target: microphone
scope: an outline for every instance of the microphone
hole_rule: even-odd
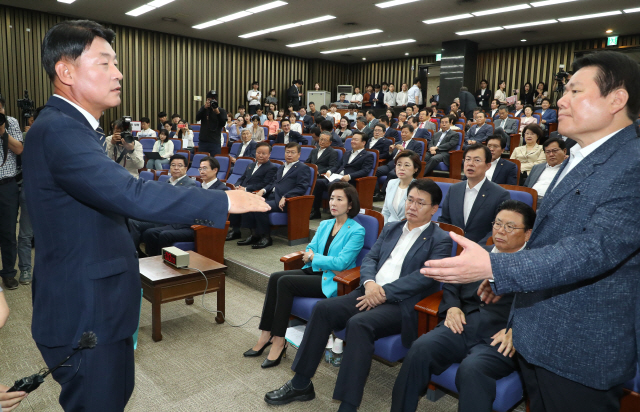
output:
[[[52,369],[43,368],[40,372],[13,382],[15,384],[6,392],[15,392],[22,391],[30,393],[39,387],[44,382],[44,378],[60,367],[74,355],[79,352],[85,349],[93,349],[97,343],[97,338],[94,332],[83,332],[77,348],[67,357]]]

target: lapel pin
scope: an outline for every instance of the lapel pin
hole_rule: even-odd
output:
[[[575,193],[577,194],[575,195],[580,195],[580,191],[578,188]]]
[[[482,196],[485,197],[484,193]]]

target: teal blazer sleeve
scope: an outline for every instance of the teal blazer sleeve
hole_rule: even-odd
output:
[[[322,279],[322,290],[326,297],[332,297],[337,295],[337,284],[333,279],[335,275],[334,271],[343,271],[355,267],[357,257],[362,249],[364,242],[365,229],[353,219],[348,218],[344,225],[334,239],[329,248],[327,256],[323,255],[326,242],[335,223],[335,219],[327,220],[323,221],[319,227],[311,243],[307,246],[306,250],[312,249],[314,253],[314,257],[312,262],[305,265],[302,269],[311,267],[313,271],[318,271],[323,272]]]

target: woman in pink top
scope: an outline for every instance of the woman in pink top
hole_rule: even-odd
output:
[[[268,127],[268,131],[269,139],[273,141],[276,137],[278,133],[279,127],[279,122],[274,119],[274,114],[272,111],[268,111],[270,112],[267,112],[267,121],[265,121],[262,125]]]
[[[519,131],[522,136],[523,132],[523,131],[526,126],[532,124],[537,124],[538,120],[537,118],[532,116],[533,112],[533,109],[531,105],[526,105],[524,109],[524,116],[520,117],[520,129]]]

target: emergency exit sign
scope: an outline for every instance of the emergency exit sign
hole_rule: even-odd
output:
[[[436,61],[441,61],[441,54],[436,54]]]
[[[607,40],[607,46],[616,46],[618,43],[618,36],[609,36]]]

